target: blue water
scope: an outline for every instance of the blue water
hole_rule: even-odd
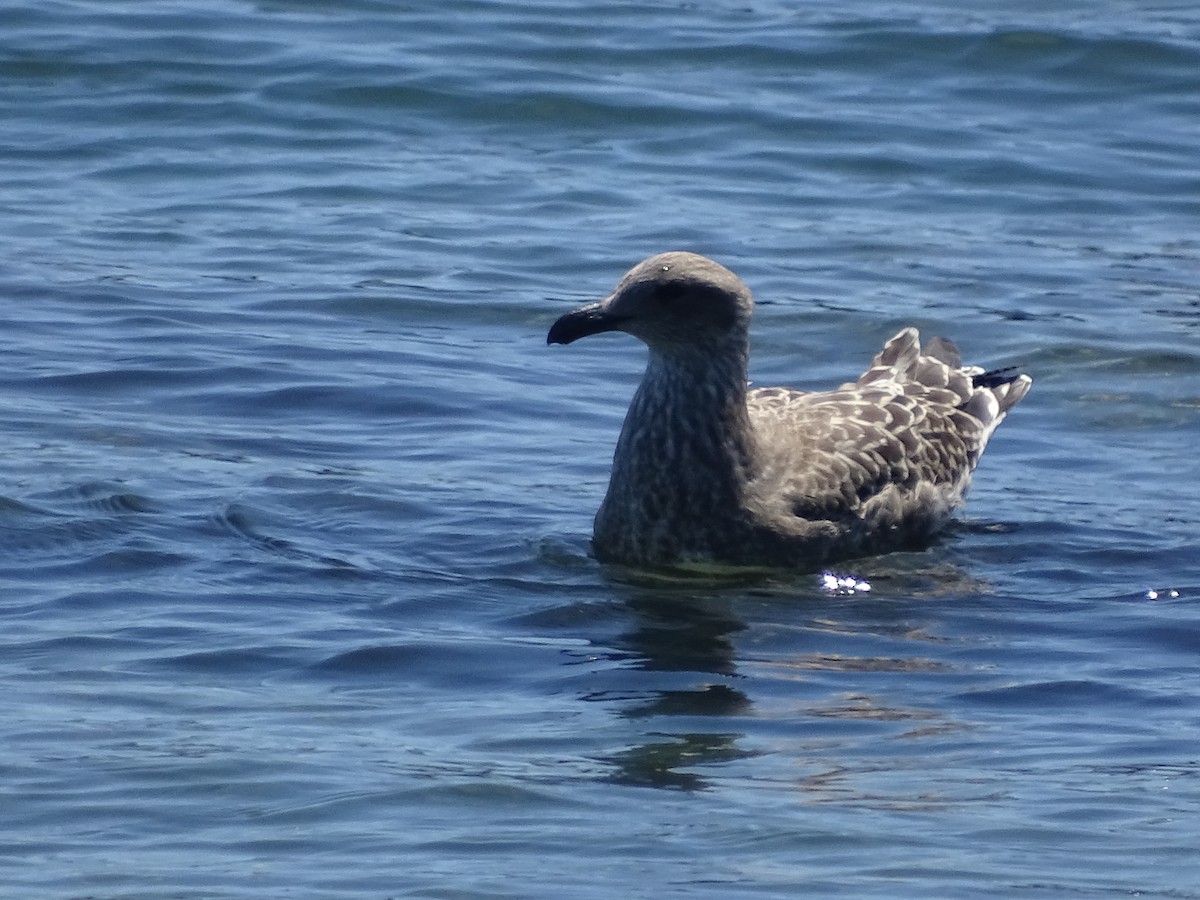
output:
[[[0,895],[17,898],[1200,897],[1200,13],[1189,3],[634,4],[281,0],[93,3],[20,0],[4,9],[0,45],[0,682]],[[629,264],[669,247],[707,252],[745,276],[759,299],[751,370],[757,385],[829,386],[855,375],[888,336],[906,323],[955,338],[973,363],[1026,366],[1036,384],[990,445],[961,525],[933,548],[854,564],[871,591],[829,591],[813,573],[672,581],[601,567],[588,554],[590,523],[645,351],[623,335],[547,349],[544,331],[569,306],[604,295]]]

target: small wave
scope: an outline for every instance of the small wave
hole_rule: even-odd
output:
[[[306,549],[294,541],[265,533],[265,514],[245,504],[234,502],[212,517],[211,521],[224,532],[231,534],[270,554],[292,560],[316,564],[324,568],[331,568],[343,571],[362,571],[364,567],[340,557]]]
[[[131,554],[121,566],[127,566],[146,551],[115,546],[144,525],[146,513],[156,510],[156,504],[148,497],[107,482],[87,482],[55,491],[36,495],[37,505],[10,497],[0,498],[0,563],[9,560],[19,561],[22,567],[21,574],[36,570],[43,571],[45,566],[106,567],[124,553]],[[144,559],[134,567],[145,565]]]

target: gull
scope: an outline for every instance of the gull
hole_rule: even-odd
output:
[[[993,371],[963,365],[957,348],[948,340],[933,337],[922,350],[917,329],[908,326],[890,339],[861,376],[830,391],[807,392],[783,387],[748,388],[749,326],[754,304],[749,288],[737,275],[717,262],[695,253],[675,251],[653,256],[630,269],[607,298],[566,313],[551,326],[546,343],[565,344],[602,332],[621,331],[639,338],[650,348],[647,364],[617,440],[608,489],[595,518],[592,547],[597,560],[639,567],[719,565],[817,569],[831,562],[927,545],[961,505],[973,472],[994,430],[1031,387],[1031,377],[1008,369]]]

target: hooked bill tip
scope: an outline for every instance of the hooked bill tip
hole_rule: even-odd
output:
[[[553,324],[547,335],[547,344],[569,344],[583,337],[614,330],[619,328],[624,318],[612,315],[605,311],[601,302],[579,308],[563,315]]]

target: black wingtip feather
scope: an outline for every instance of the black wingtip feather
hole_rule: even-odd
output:
[[[1015,381],[1023,374],[1020,366],[1010,366],[981,373],[973,376],[972,382],[974,387],[985,388],[995,388]]]

